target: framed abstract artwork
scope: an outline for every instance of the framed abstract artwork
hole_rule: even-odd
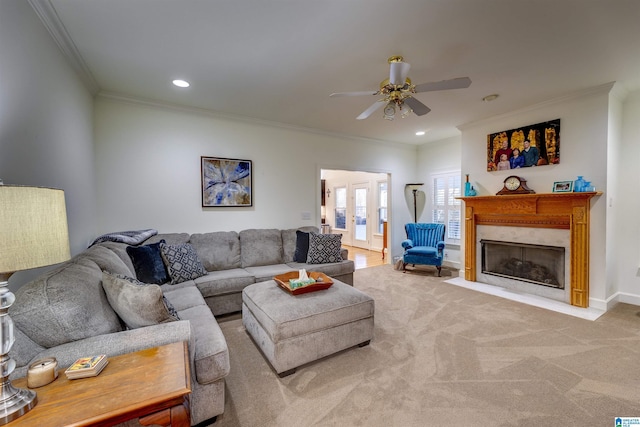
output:
[[[202,199],[202,207],[247,207],[252,206],[252,160],[246,160],[201,156],[201,165]]]
[[[487,135],[487,171],[495,171],[558,164],[560,160],[560,119],[503,131]]]

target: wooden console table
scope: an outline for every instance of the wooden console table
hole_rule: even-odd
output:
[[[99,375],[94,377],[72,380],[67,379],[62,368],[57,379],[48,385],[36,389],[38,403],[32,410],[7,425],[12,427],[19,426],[59,427],[64,426],[109,426],[135,418],[139,418],[142,425],[152,425],[190,427],[189,396],[191,392],[189,356],[186,341],[171,344],[109,358],[109,363]],[[26,388],[26,377],[12,381],[16,387]]]

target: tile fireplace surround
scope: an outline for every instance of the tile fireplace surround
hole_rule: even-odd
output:
[[[465,202],[465,244],[464,275],[466,281],[475,282],[478,274],[477,253],[478,226],[523,227],[568,230],[570,235],[569,266],[569,284],[570,304],[575,307],[588,308],[589,300],[589,262],[590,198],[603,193],[597,192],[586,192],[584,193],[556,193],[467,197],[460,198]]]

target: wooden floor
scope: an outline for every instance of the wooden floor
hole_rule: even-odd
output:
[[[354,261],[355,269],[359,269],[381,265],[387,263],[388,254],[385,255],[385,259],[383,261],[381,251],[371,251],[350,246],[343,245],[344,249],[348,249],[349,253],[348,258]]]

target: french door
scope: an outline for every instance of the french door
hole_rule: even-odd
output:
[[[368,184],[357,184],[352,187],[352,221],[351,234],[352,246],[353,246],[365,249],[369,249],[370,245],[369,239],[368,212],[368,204],[369,188]]]

